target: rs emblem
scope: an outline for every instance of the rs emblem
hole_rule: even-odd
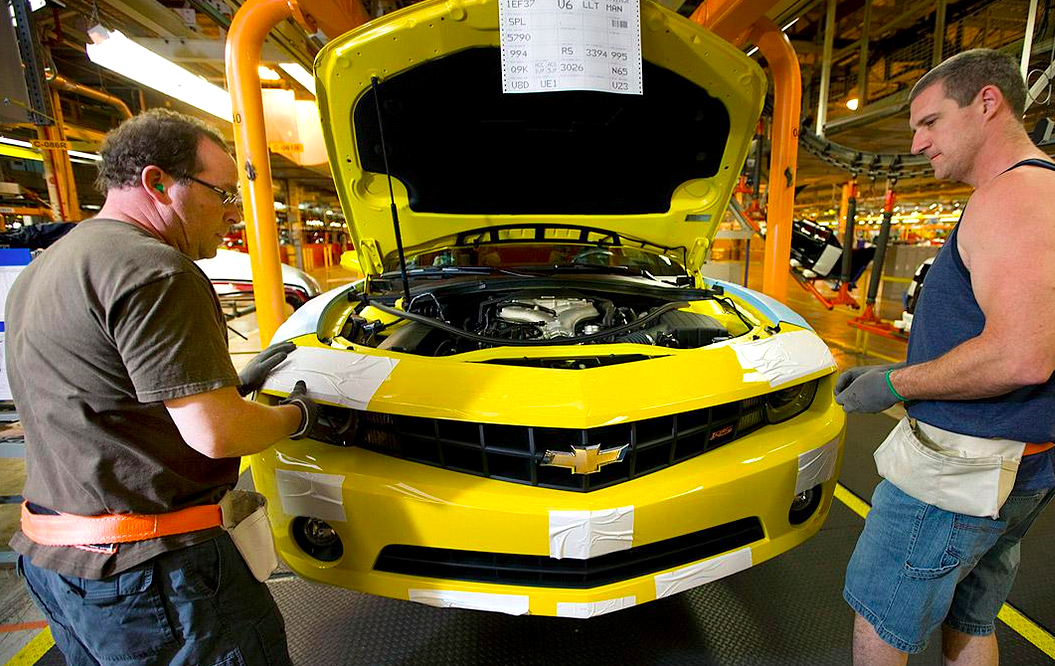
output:
[[[627,444],[619,447],[601,450],[600,445],[595,445],[584,447],[572,445],[572,452],[556,451],[547,450],[544,455],[541,464],[547,466],[553,466],[567,468],[574,474],[591,474],[599,471],[602,466],[609,464],[623,461],[630,444]]]

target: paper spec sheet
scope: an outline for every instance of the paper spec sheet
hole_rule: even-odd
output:
[[[640,0],[499,0],[499,11],[503,91],[507,93],[548,92],[566,90],[589,90],[642,95],[642,68],[640,14]]]

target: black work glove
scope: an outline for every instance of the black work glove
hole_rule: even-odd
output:
[[[239,373],[240,385],[238,389],[239,394],[244,397],[261,388],[270,372],[279,364],[284,361],[289,353],[297,347],[291,342],[284,342],[269,346],[251,360],[243,370]]]
[[[851,371],[842,374],[837,381],[837,387],[843,383],[843,388],[835,394],[835,401],[841,405],[847,413],[877,413],[889,408],[901,400],[893,391],[887,379],[887,373],[905,365],[901,363],[899,366],[887,365],[853,369],[860,371],[852,375],[844,384],[844,380]]]
[[[298,380],[293,389],[286,398],[280,401],[280,405],[291,404],[298,406],[302,412],[302,417],[301,422],[297,430],[288,437],[291,439],[301,439],[307,436],[317,421],[318,411],[317,404],[307,396],[306,389],[306,383],[302,380]]]

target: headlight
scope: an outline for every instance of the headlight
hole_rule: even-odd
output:
[[[810,407],[815,396],[819,380],[814,380],[809,382],[773,392],[766,396],[766,418],[769,423],[779,423],[792,418],[800,414]]]

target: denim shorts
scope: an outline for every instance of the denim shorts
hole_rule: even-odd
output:
[[[48,620],[54,640],[70,666],[96,666],[100,664],[196,666],[291,666],[283,620],[267,587],[253,577],[227,533],[213,540],[162,554],[128,570],[101,580],[83,579],[36,567],[24,557],[19,557],[19,571],[24,575],[29,592]]]
[[[843,595],[849,605],[872,625],[879,637],[901,652],[916,653],[925,649],[930,635],[943,623],[964,634],[983,636],[994,632],[995,620],[1013,584],[1020,562],[1020,540],[1055,493],[1055,489],[1013,491],[996,519],[952,513],[918,501],[884,480],[876,487],[865,526],[848,565]]]

